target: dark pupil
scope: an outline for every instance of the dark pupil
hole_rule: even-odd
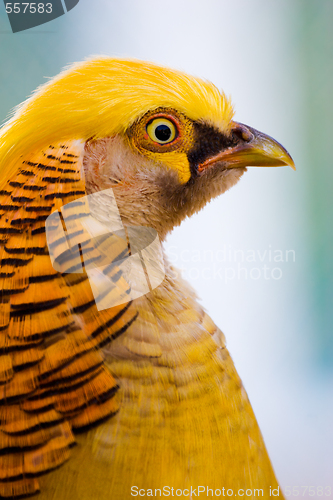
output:
[[[169,140],[171,136],[172,132],[170,128],[166,125],[160,124],[162,125],[158,125],[155,130],[155,135],[157,139],[164,142]]]

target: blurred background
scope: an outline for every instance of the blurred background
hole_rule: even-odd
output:
[[[170,0],[163,2],[148,0],[125,0],[121,2],[80,0],[79,4],[67,14],[45,25],[15,34],[11,32],[4,5],[0,4],[0,123],[7,119],[12,108],[21,102],[39,85],[58,73],[66,65],[93,55],[128,56],[161,63],[210,80],[232,97],[236,111],[236,119],[272,136],[286,147],[295,160],[297,172],[287,168],[249,169],[236,187],[208,205],[203,211],[174,230],[166,245],[169,257],[196,289],[204,306],[226,335],[228,346],[252,403],[282,488],[297,486],[333,486],[333,271],[332,267],[333,219],[332,119],[333,115],[333,1],[320,0],[268,0]]]

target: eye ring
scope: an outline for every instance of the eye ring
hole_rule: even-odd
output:
[[[177,138],[178,134],[178,130],[174,122],[169,119],[162,117],[157,117],[149,121],[146,126],[146,131],[150,139],[156,143],[161,144],[159,145],[169,144]]]

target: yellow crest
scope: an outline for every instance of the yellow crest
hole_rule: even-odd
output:
[[[2,179],[8,178],[15,171],[15,160],[22,155],[46,147],[54,142],[73,140],[86,140],[92,137],[101,138],[124,133],[132,123],[149,110],[159,107],[172,107],[194,120],[203,120],[227,132],[234,111],[229,100],[212,83],[155,64],[134,60],[102,57],[73,65],[42,86],[26,101],[19,107],[14,115],[0,131],[0,170]]]

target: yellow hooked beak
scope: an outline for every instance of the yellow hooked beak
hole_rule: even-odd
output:
[[[293,160],[285,148],[271,137],[250,127],[240,123],[233,122],[231,133],[237,143],[236,145],[228,148],[209,158],[199,165],[199,171],[203,171],[208,167],[218,162],[223,162],[226,168],[232,168],[252,166],[263,167],[289,166],[294,170],[296,170]]]

